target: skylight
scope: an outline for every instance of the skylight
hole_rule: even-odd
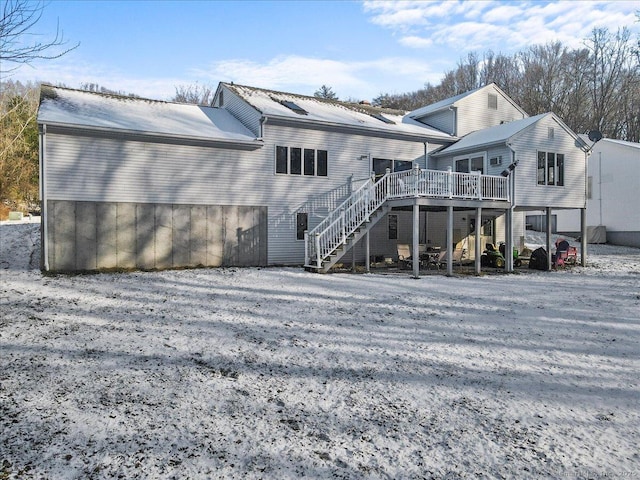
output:
[[[290,101],[282,100],[280,103],[284,106],[290,109],[296,113],[302,115],[306,115],[309,113],[301,107],[295,103]]]
[[[395,122],[383,116],[382,114],[377,113],[375,114],[371,114],[371,116],[387,124],[395,124]]]

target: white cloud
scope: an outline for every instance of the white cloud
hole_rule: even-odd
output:
[[[370,16],[370,21],[400,34],[399,43],[405,47],[429,49],[438,46],[461,50],[474,50],[514,51],[535,44],[558,40],[571,48],[579,47],[594,28],[606,27],[614,33],[620,26],[626,26],[636,32],[640,32],[640,25],[636,19],[637,4],[629,1],[607,1],[603,0],[581,1],[556,0],[552,1],[527,1],[496,2],[476,0],[469,1],[387,2],[367,1],[363,3],[364,12]]]
[[[322,84],[330,85],[341,98],[372,98],[383,92],[389,92],[389,85],[397,86],[401,92],[421,88],[425,81],[430,81],[441,76],[439,72],[434,72],[433,67],[428,61],[406,58],[382,58],[365,61],[350,62],[297,56],[280,56],[264,63],[241,59],[235,59],[215,62],[207,69],[194,70],[191,75],[202,78],[230,81],[240,84],[297,92],[303,94],[312,94]]]

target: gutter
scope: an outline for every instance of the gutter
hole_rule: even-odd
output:
[[[234,145],[242,147],[259,148],[263,146],[261,139],[244,140],[238,139],[226,139],[207,137],[202,137],[165,133],[161,133],[138,130],[134,130],[106,127],[99,127],[79,124],[57,123],[48,123],[49,127],[72,130],[77,132],[79,130],[102,133],[109,137],[117,134],[120,139],[124,133],[125,136],[140,136],[152,139],[194,142],[200,142],[210,144],[216,144],[224,146],[230,146]]]

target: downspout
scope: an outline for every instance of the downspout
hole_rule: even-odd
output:
[[[268,121],[268,117],[266,116],[262,116],[260,119],[260,125],[259,138],[258,136],[257,140],[263,140],[264,138],[264,134],[265,128],[264,128]]]
[[[425,157],[424,167],[425,169],[429,169],[428,158],[428,142],[424,142],[424,159]]]
[[[45,163],[46,141],[46,124],[42,124],[42,127],[39,133],[39,145],[40,149],[39,153],[40,159],[40,167],[39,171],[40,181],[41,211],[41,228],[42,248],[41,253],[43,258],[42,267],[46,272],[50,270],[48,251],[49,251],[48,240],[48,216],[47,199],[46,180],[47,182]]]
[[[457,112],[454,106],[448,106],[449,110],[453,113],[452,118],[452,126],[451,135],[454,136],[456,135],[456,114]]]

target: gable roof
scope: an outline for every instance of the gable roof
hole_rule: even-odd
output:
[[[581,138],[572,131],[554,114],[550,112],[506,123],[485,129],[472,132],[468,134],[452,145],[432,154],[432,156],[439,156],[462,152],[477,148],[500,144],[506,144],[510,139],[538,122],[544,118],[549,117],[553,118],[559,125],[573,137],[583,144],[583,148],[586,149],[587,145]]]
[[[218,97],[221,85],[228,88],[263,116],[292,120],[302,123],[312,123],[339,126],[376,132],[382,132],[450,140],[456,139],[446,133],[418,122],[407,116],[405,111],[374,107],[370,105],[352,103],[295,94],[228,83],[221,83],[216,94]]]
[[[42,85],[41,98],[37,120],[42,124],[106,131],[114,131],[171,138],[190,139],[227,143],[260,146],[254,135],[228,112],[217,108],[167,102],[83,91]]]
[[[592,147],[595,149],[595,145],[600,143],[616,145],[617,146],[629,148],[636,149],[640,150],[640,143],[608,138],[603,138]],[[589,139],[587,135],[583,134],[578,135],[585,143],[590,144],[594,143]]]
[[[416,119],[425,117],[435,112],[457,106],[461,100],[485,90],[495,90],[504,98],[520,111],[524,116],[528,114],[519,106],[503,91],[494,83],[491,83],[486,85],[440,101],[412,111],[408,115],[412,118]]]

